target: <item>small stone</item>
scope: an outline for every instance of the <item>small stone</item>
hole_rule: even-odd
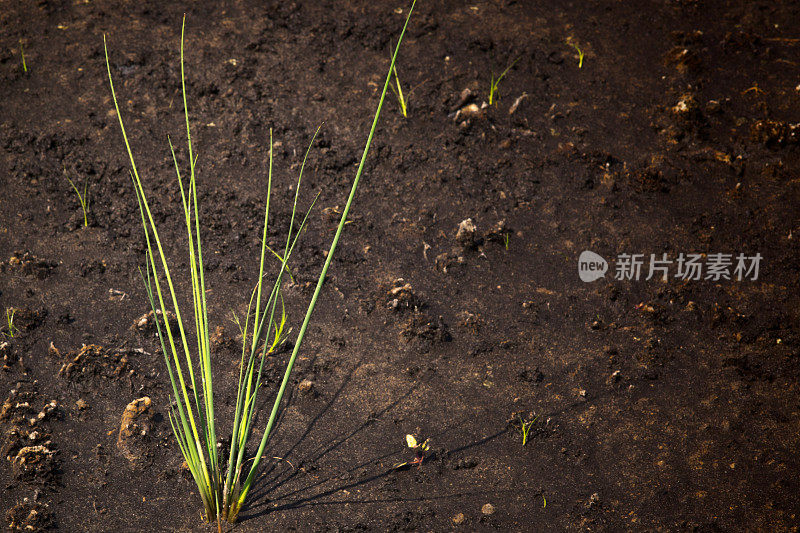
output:
[[[494,506],[490,503],[486,503],[481,509],[482,513],[485,515],[492,515],[495,511],[495,510]]]
[[[465,513],[459,513],[452,517],[452,519],[453,523],[457,525],[463,524],[466,518],[464,514]]]
[[[304,379],[297,385],[298,391],[303,392],[308,392],[312,390],[314,386],[314,382],[312,380],[308,379]]]
[[[75,403],[76,407],[80,410],[84,410],[88,408],[89,407],[88,403],[84,400],[82,399],[78,399]]]

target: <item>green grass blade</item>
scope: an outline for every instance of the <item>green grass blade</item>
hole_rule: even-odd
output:
[[[364,151],[336,232],[332,242],[296,341],[282,381],[274,402],[270,417],[259,447],[247,478],[243,484],[236,511],[241,507],[250,489],[276,419],[289,378],[324,282],[335,251],[344,228],[364,167],[390,82],[392,73],[404,34],[407,28],[416,0],[414,0],[411,7],[398,40],[384,84],[379,102],[365,146]]]

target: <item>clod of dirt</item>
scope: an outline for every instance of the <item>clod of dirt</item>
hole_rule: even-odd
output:
[[[51,270],[57,266],[57,263],[39,259],[28,251],[16,251],[9,259],[7,263],[11,268],[20,268],[24,275],[31,275],[41,280],[49,276]],[[0,267],[5,266],[0,263]]]
[[[34,426],[43,420],[51,413],[56,409],[58,405],[55,400],[51,400],[51,401],[47,403],[39,413],[37,413],[35,417],[29,419],[28,422],[30,426]]]
[[[700,67],[701,63],[696,53],[683,46],[679,46],[670,50],[664,57],[664,64],[667,66],[674,67],[680,74],[684,74],[690,71],[696,70]]]
[[[461,108],[456,112],[454,120],[456,121],[460,121],[472,119],[479,118],[483,116],[483,108],[474,103],[471,103]]]
[[[13,347],[8,341],[4,341],[0,343],[0,355],[2,355],[2,371],[11,371],[12,365],[18,361],[16,354],[13,349]]]
[[[472,247],[476,245],[476,240],[477,226],[471,218],[468,218],[459,223],[456,235],[456,241],[465,247]]]
[[[484,515],[490,515],[494,513],[495,511],[495,507],[490,503],[486,503],[486,504],[482,506],[481,511]]]
[[[12,463],[20,450],[27,446],[38,444],[49,444],[48,440],[50,436],[42,431],[28,429],[20,426],[14,425],[5,433],[2,445],[2,455]]]
[[[387,307],[393,310],[397,310],[414,308],[418,306],[418,301],[410,283],[405,283],[402,278],[398,278],[394,283],[395,286],[387,292]]]
[[[151,310],[134,321],[132,329],[135,329],[139,331],[155,331],[156,327],[156,323],[155,318],[158,317],[158,320],[163,322],[161,310],[156,310],[155,313]],[[173,333],[177,333],[177,318],[175,314],[170,311],[167,311],[167,320]]]
[[[452,337],[447,326],[440,315],[437,319],[433,319],[425,313],[415,310],[403,327],[402,334],[408,341],[415,339],[431,344],[450,341]]]
[[[459,525],[465,522],[466,518],[464,514],[465,513],[459,513],[452,517],[452,520],[455,525]]]
[[[105,349],[97,344],[83,345],[79,352],[71,352],[66,355],[67,362],[62,364],[59,374],[69,380],[74,381],[95,376],[100,376],[104,378],[113,378],[121,376],[128,369],[128,354],[120,353]],[[60,354],[56,348],[55,353]]]
[[[499,220],[485,235],[485,240],[498,242],[505,243],[505,239],[513,232],[507,225],[505,220]]]
[[[437,255],[435,262],[436,269],[446,273],[454,266],[463,265],[465,261],[464,257],[454,252],[448,252]]]
[[[593,493],[584,505],[584,506],[587,510],[591,509],[600,503],[600,500],[599,493]]]
[[[135,463],[140,460],[144,452],[144,446],[143,437],[146,437],[150,430],[151,426],[151,419],[149,411],[152,403],[151,399],[146,396],[129,403],[126,407],[121,418],[121,425],[116,445],[120,451],[131,463]]]
[[[46,481],[52,478],[56,470],[54,456],[56,452],[48,448],[49,441],[42,445],[23,446],[11,460],[15,478],[30,481],[34,480]]]
[[[686,173],[684,170],[674,166],[661,154],[656,154],[645,164],[631,170],[630,175],[635,186],[638,190],[650,192],[658,191],[666,193],[670,191],[672,186],[677,185],[684,178]]]
[[[54,522],[52,514],[48,506],[42,503],[31,501],[27,498],[23,502],[16,505],[6,513],[6,518],[9,530],[14,531],[41,531],[49,529],[54,526]]]
[[[456,111],[462,108],[471,102],[474,98],[474,94],[472,90],[467,87],[460,93],[459,98],[455,104],[451,107],[451,111]]]
[[[800,139],[800,123],[788,124],[788,123],[772,120],[760,120],[751,125],[751,139],[755,142],[759,142],[769,147],[777,147],[784,146],[788,144],[797,144]]]
[[[78,399],[75,403],[76,407],[80,410],[84,410],[89,408],[89,404],[84,400],[82,399]]]
[[[0,421],[9,420],[13,423],[18,424],[22,424],[28,414],[34,412],[31,404],[36,397],[36,393],[31,391],[25,391],[21,389],[23,383],[18,383],[16,387],[9,392],[9,396],[5,399],[0,409]]]
[[[308,393],[313,391],[314,387],[314,382],[309,379],[303,379],[297,386],[297,390],[302,393]]]
[[[693,95],[688,93],[681,96],[676,105],[671,108],[671,111],[675,114],[681,116],[685,116],[690,114],[698,109],[696,102]]]

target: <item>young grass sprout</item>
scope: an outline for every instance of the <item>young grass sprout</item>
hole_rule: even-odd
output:
[[[584,53],[577,45],[570,41],[567,41],[567,44],[576,50],[578,54],[578,65],[579,69],[583,67],[582,66],[584,58]]]
[[[88,194],[88,175],[84,183],[83,192],[82,194],[75,184],[69,177],[67,174],[66,167],[64,167],[64,174],[67,179],[78,197],[82,211],[83,215],[84,228],[88,226],[89,201]]]
[[[192,142],[184,65],[184,40],[185,18],[181,31],[180,56],[181,87],[186,133],[188,175],[182,172],[173,145],[168,138],[181,197],[185,229],[188,235],[188,264],[186,273],[190,279],[194,341],[190,341],[189,326],[184,323],[173,275],[177,263],[168,260],[129,142],[113,81],[107,47],[105,54],[110,89],[130,165],[130,174],[136,194],[146,245],[145,272],[140,271],[151,308],[163,322],[157,320],[157,333],[172,388],[173,404],[170,408],[169,419],[179,447],[199,491],[207,520],[216,523],[220,532],[222,520],[235,522],[255,482],[269,440],[278,417],[289,379],[347,219],[364,167],[389,85],[401,42],[414,7],[412,3],[391,61],[374,118],[350,192],[295,342],[266,424],[255,453],[247,453],[247,442],[254,432],[253,424],[266,356],[280,346],[288,334],[281,290],[284,273],[316,199],[306,211],[299,224],[295,222],[300,186],[307,157],[316,136],[312,138],[298,175],[290,221],[282,253],[274,252],[281,264],[272,284],[264,284],[267,250],[267,222],[269,217],[272,186],[273,145],[271,131],[263,227],[260,250],[258,279],[250,297],[245,316],[239,322],[242,334],[242,349],[230,449],[227,459],[220,456],[212,370],[212,350],[198,202],[196,156]],[[176,333],[167,321],[169,307],[177,319]],[[275,313],[280,301],[280,317]]]
[[[499,75],[496,79],[493,71],[491,77],[489,93],[489,105],[492,105],[498,100],[497,93],[500,82],[514,65],[518,62],[520,58],[518,58],[507,66],[505,70]]]
[[[402,462],[394,465],[394,469],[400,469],[412,465],[417,465],[419,468],[425,460],[426,454],[430,449],[430,439],[427,439],[421,443],[417,441],[416,437],[411,434],[407,434],[405,438],[407,447],[415,452],[415,458],[411,461]]]
[[[14,316],[17,309],[11,308],[6,308],[6,324],[5,331],[2,332],[4,336],[9,338],[13,338],[19,331],[14,324]]]
[[[402,89],[397,72],[396,65],[393,65],[392,70],[394,77],[395,85],[390,85],[391,89],[397,97],[401,112],[404,118],[407,118],[407,101],[402,90]]]
[[[24,49],[22,39],[19,40],[21,57],[23,72],[25,73],[29,72],[27,67],[24,53]]]
[[[539,417],[537,416],[532,419],[532,420],[525,422],[522,417],[521,414],[519,418],[520,426],[520,430],[522,438],[522,445],[526,446],[529,436],[530,431],[532,427]]]

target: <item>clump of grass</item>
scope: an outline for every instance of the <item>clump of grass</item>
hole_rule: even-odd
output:
[[[265,358],[281,344],[288,334],[281,290],[283,274],[314,203],[308,209],[299,226],[294,225],[303,170],[314,139],[312,139],[300,169],[286,241],[282,254],[273,252],[280,260],[280,269],[271,286],[264,284],[267,243],[267,231],[272,185],[273,143],[270,131],[269,165],[258,279],[251,295],[243,322],[237,318],[242,334],[242,351],[229,457],[227,461],[219,455],[211,362],[211,350],[197,190],[196,155],[193,149],[188,109],[184,67],[184,39],[185,17],[181,32],[181,76],[188,159],[188,177],[182,177],[174,147],[169,143],[181,196],[185,226],[188,236],[188,273],[191,283],[195,340],[192,348],[179,306],[171,269],[175,265],[168,260],[129,143],[113,82],[107,48],[106,63],[110,88],[131,168],[130,173],[137,199],[146,242],[146,272],[141,272],[148,299],[156,317],[162,317],[163,323],[156,321],[157,333],[169,375],[174,404],[170,409],[169,419],[179,447],[199,491],[207,520],[215,523],[221,532],[221,521],[235,522],[256,478],[277,418],[290,376],[350,210],[365,164],[403,37],[415,3],[410,9],[395,49],[363,153],[335,234],[301,326],[263,433],[254,454],[247,455],[247,443],[253,432],[253,421]],[[177,321],[177,333],[173,332],[166,310],[171,306]],[[277,303],[281,301],[281,317],[276,316]]]
[[[84,227],[88,226],[89,201],[88,192],[88,175],[84,182],[83,192],[82,194],[73,181],[69,177],[67,174],[66,167],[64,167],[64,175],[72,187],[78,197],[80,205],[82,210]]]
[[[11,308],[6,308],[6,324],[5,331],[1,331],[3,335],[8,338],[14,338],[19,331],[19,330],[14,324],[14,317],[17,309]]]
[[[507,66],[505,70],[496,78],[495,77],[494,72],[492,72],[491,77],[489,92],[489,105],[493,105],[498,98],[496,96],[500,82],[505,76],[512,67],[518,62],[520,58],[518,58]]]
[[[24,49],[22,39],[19,40],[19,41],[21,57],[23,72],[27,74],[28,70],[26,62],[24,53]]]
[[[583,67],[582,66],[585,54],[584,53],[577,45],[570,41],[567,41],[567,44],[576,50],[578,54],[578,65],[579,69]]]

